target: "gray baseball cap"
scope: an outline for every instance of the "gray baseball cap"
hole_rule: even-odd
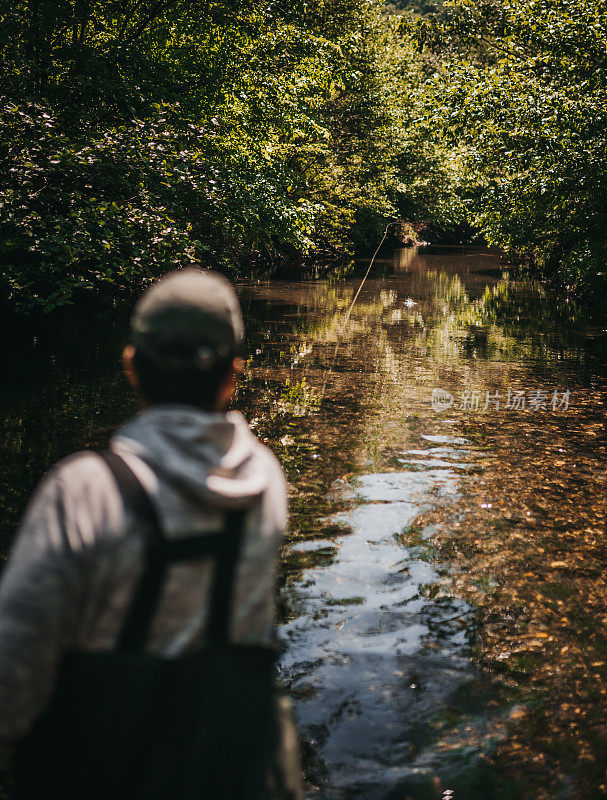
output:
[[[244,326],[240,305],[234,288],[224,276],[211,270],[189,268],[171,272],[150,287],[137,302],[131,318],[132,344],[145,355],[165,367],[184,368],[197,368],[207,372],[219,363],[243,354]]]

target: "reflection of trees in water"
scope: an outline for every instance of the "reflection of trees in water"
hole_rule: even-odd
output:
[[[504,277],[492,285],[488,285],[477,299],[470,298],[459,277],[443,273],[426,272],[426,277],[436,293],[435,318],[426,321],[423,332],[430,355],[444,359],[479,358],[483,360],[526,361],[545,362],[565,359],[580,362],[584,359],[583,337],[580,333],[580,326],[586,321],[575,305],[549,298],[540,285],[527,281],[517,281]]]
[[[471,297],[461,276],[440,270],[418,270],[394,281],[368,282],[345,323],[357,284],[339,285],[328,283],[273,284],[245,293],[244,303],[257,328],[252,330],[251,357],[237,403],[248,411],[258,432],[276,447],[295,478],[307,473],[306,459],[314,455],[310,441],[321,441],[328,427],[351,455],[359,445],[354,432],[366,430],[364,414],[383,406],[406,416],[411,403],[426,403],[432,388],[439,386],[456,392],[468,388],[483,390],[523,380],[520,364],[534,364],[534,379],[542,365],[579,363],[583,357],[580,337],[572,327],[576,310],[551,305],[537,285],[503,279],[486,285],[477,297]],[[347,438],[336,430],[334,422],[340,418],[347,427]],[[401,387],[395,399],[393,389],[386,390],[383,384]],[[351,463],[351,457],[336,460]]]

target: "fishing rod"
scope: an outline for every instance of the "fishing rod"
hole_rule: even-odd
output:
[[[369,275],[376,257],[386,238],[390,227],[401,223],[401,220],[395,220],[388,223],[385,228],[383,235],[373,254],[367,269],[359,286],[356,292],[352,302],[346,314],[343,324],[338,332],[333,357],[329,368],[323,376],[323,384],[321,392],[320,401],[324,398],[328,376],[333,372],[341,339],[344,333],[354,306]]]

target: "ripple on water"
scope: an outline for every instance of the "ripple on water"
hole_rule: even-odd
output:
[[[462,437],[455,437],[444,435],[430,435],[422,434],[421,438],[425,440],[433,443],[442,444],[465,445],[470,444],[470,441]]]
[[[398,538],[422,512],[451,500],[457,493],[456,463],[464,453],[452,447],[406,453],[419,457],[414,470],[360,475],[350,483],[340,486],[343,497],[351,502],[350,509],[333,514],[324,521],[344,529],[340,536],[297,543],[291,552],[308,552],[333,548],[336,554],[330,563],[305,569],[291,589],[298,597],[299,615],[280,629],[288,646],[280,664],[283,677],[290,683],[295,697],[298,727],[314,752],[312,774],[330,773],[330,785],[320,788],[324,797],[384,798],[421,776],[431,776],[442,758],[433,742],[428,722],[459,687],[474,680],[476,673],[468,657],[468,636],[472,610],[464,601],[447,598],[429,599],[424,588],[441,580],[434,567],[419,558],[418,548],[405,548]]]

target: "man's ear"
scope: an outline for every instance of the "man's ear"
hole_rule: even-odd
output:
[[[131,387],[136,390],[139,389],[140,384],[139,377],[136,370],[134,361],[135,355],[135,347],[129,344],[125,346],[123,353],[123,369],[128,382]]]
[[[239,357],[234,359],[230,368],[219,390],[216,405],[216,410],[221,411],[225,410],[232,398],[236,387],[236,382],[238,378],[244,371],[245,361]]]

